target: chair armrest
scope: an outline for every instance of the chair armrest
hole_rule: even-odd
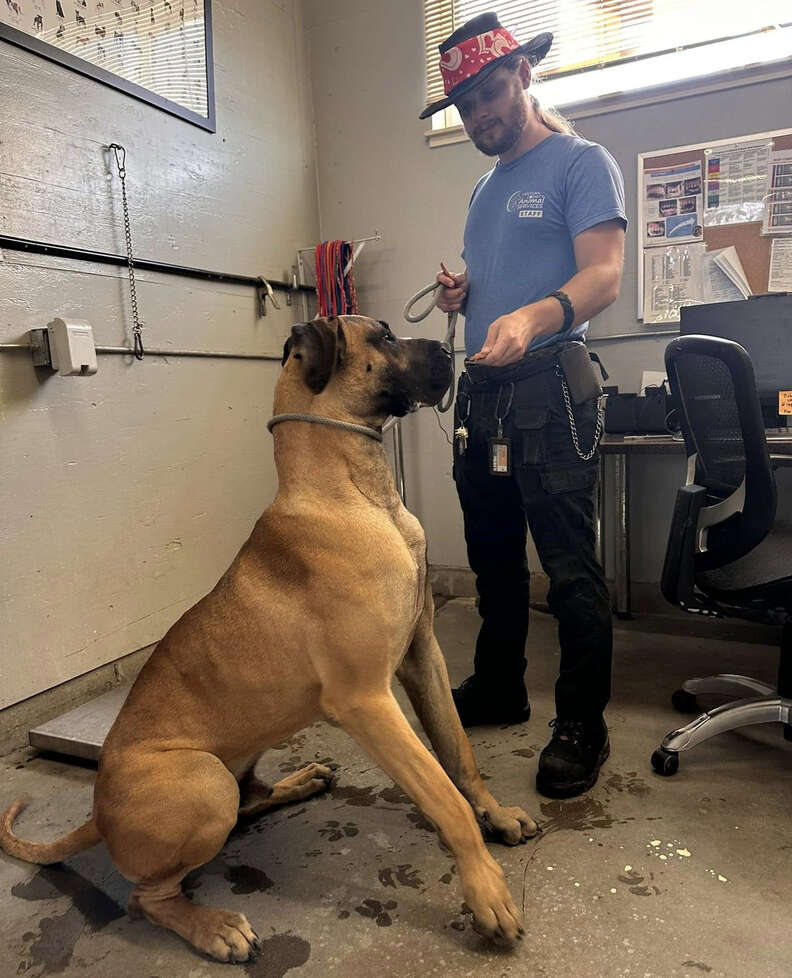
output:
[[[677,606],[695,607],[698,603],[695,593],[695,559],[697,551],[696,542],[699,514],[706,498],[706,488],[691,483],[678,489],[669,535],[661,582],[661,589],[664,596],[669,602]]]

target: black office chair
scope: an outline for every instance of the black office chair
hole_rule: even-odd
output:
[[[688,454],[687,484],[679,489],[671,525],[661,585],[665,598],[688,612],[719,617],[738,617],[781,626],[781,654],[777,688],[741,675],[723,675],[687,680],[671,699],[680,712],[696,712],[698,693],[739,694],[743,697],[699,715],[697,719],[669,733],[652,756],[652,766],[661,775],[672,775],[678,770],[679,754],[724,731],[755,723],[782,722],[786,740],[792,739],[792,524],[776,522],[776,489],[750,357],[740,344],[717,337],[689,335],[672,340],[665,352],[667,374]]]

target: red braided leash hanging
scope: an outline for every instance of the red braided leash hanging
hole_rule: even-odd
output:
[[[352,243],[340,240],[323,242],[315,247],[315,255],[316,291],[319,316],[349,315],[358,313],[358,301],[354,280]],[[344,269],[349,265],[349,271],[344,276]]]

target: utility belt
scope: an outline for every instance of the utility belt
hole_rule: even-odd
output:
[[[538,350],[525,356],[518,362],[504,366],[489,366],[466,359],[464,365],[465,370],[463,375],[470,387],[479,390],[494,390],[503,385],[530,377],[556,367],[560,350],[572,344],[568,343],[558,343]]]
[[[503,423],[511,408],[516,383],[551,370],[555,371],[560,380],[572,441],[576,453],[581,460],[588,461],[595,455],[603,429],[604,409],[604,397],[601,383],[594,366],[595,361],[602,379],[606,381],[608,376],[598,356],[589,352],[584,342],[575,340],[557,343],[527,355],[519,362],[500,367],[489,366],[465,360],[465,371],[460,378],[457,400],[457,415],[459,423],[454,433],[455,452],[463,455],[467,447],[468,431],[467,426],[474,398],[479,393],[498,391],[495,418],[497,422],[497,437],[489,439],[490,449],[490,473],[498,475],[511,475],[511,459],[510,440],[503,438]],[[593,399],[598,398],[597,422],[592,446],[586,451],[580,446],[573,407]]]

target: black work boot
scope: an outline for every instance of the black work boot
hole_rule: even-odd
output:
[[[465,728],[480,725],[499,725],[520,723],[528,720],[530,716],[530,707],[524,685],[521,682],[518,689],[510,695],[505,695],[503,690],[497,691],[482,685],[474,674],[463,681],[459,687],[452,689],[452,695],[462,724]]]
[[[591,788],[596,783],[600,768],[609,755],[610,750],[607,726],[602,718],[590,721],[555,718],[550,724],[553,728],[552,739],[540,755],[536,782],[537,790],[546,797],[563,798],[576,796]]]

